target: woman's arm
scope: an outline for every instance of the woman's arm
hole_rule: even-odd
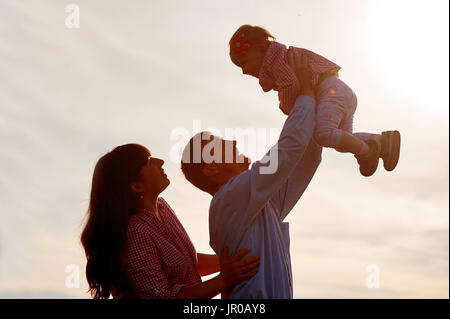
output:
[[[220,264],[219,259],[217,255],[213,255],[207,254],[197,253],[198,269],[200,276],[204,276],[215,273],[220,271]]]
[[[222,253],[222,264],[220,265],[221,273],[215,277],[199,284],[188,286],[184,286],[179,292],[176,297],[178,299],[207,299],[212,298],[227,289],[242,281],[249,279],[258,272],[253,270],[259,265],[259,257],[254,256],[241,260],[243,256],[249,253],[250,249],[243,249],[236,253],[233,257],[229,258],[228,250],[226,247]]]

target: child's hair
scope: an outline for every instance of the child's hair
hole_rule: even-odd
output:
[[[267,30],[263,28],[258,26],[254,26],[246,24],[238,28],[231,38],[229,42],[230,48],[230,55],[239,55],[245,52],[253,45],[257,45],[269,43],[269,39],[275,40],[275,37],[270,34]]]
[[[275,37],[270,34],[267,30],[263,28],[258,26],[254,26],[246,24],[239,27],[230,40],[229,44],[231,45],[233,39],[236,35],[243,36],[249,41],[267,40],[270,39],[275,40]]]

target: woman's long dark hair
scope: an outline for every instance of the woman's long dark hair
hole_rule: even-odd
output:
[[[89,292],[94,299],[108,299],[113,289],[121,295],[131,295],[132,291],[121,263],[121,257],[126,238],[127,227],[131,216],[137,212],[138,208],[139,195],[130,189],[130,183],[139,180],[139,172],[146,165],[151,152],[143,146],[136,144],[126,144],[116,148],[99,159],[94,169],[89,207],[87,214],[87,221],[81,236],[81,242],[84,248],[87,260],[86,275],[89,286]]]

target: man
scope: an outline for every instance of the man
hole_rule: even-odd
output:
[[[247,247],[251,249],[251,253],[260,257],[260,264],[257,274],[249,280],[237,285],[224,296],[231,298],[293,298],[292,275],[289,248],[289,232],[288,223],[283,221],[301,196],[311,180],[321,160],[322,149],[312,139],[315,123],[315,109],[314,92],[311,86],[310,75],[306,67],[307,60],[301,63],[290,56],[290,62],[297,74],[302,88],[293,108],[284,125],[276,147],[261,160],[256,162],[249,168],[249,159],[238,154],[235,141],[225,141],[206,132],[199,133],[190,140],[184,151],[181,167],[186,178],[195,186],[213,195],[209,211],[210,245],[219,256],[222,248],[227,247],[234,252]],[[207,147],[213,150],[214,161],[206,160],[202,155]],[[226,161],[225,155],[230,147],[233,151],[233,159]],[[275,172],[267,173],[267,164],[276,165]],[[201,158],[200,163],[195,163],[195,158]],[[196,147],[196,141],[200,141],[200,147]],[[222,161],[216,157],[220,152]]]

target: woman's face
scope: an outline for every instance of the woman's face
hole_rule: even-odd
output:
[[[147,193],[160,194],[170,183],[170,181],[165,173],[163,167],[164,161],[158,158],[150,156],[148,161],[146,165],[141,169],[140,174],[140,181],[144,188],[144,192]]]

